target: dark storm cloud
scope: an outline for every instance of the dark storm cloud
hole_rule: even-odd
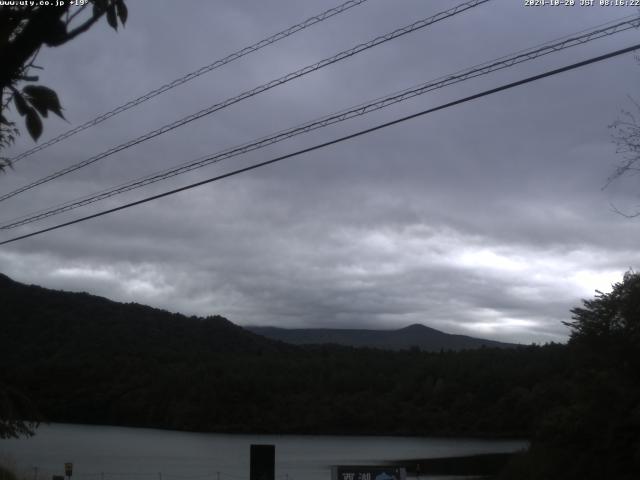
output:
[[[627,94],[635,94],[640,70],[631,56],[624,57],[460,106],[333,147],[133,209],[4,247],[0,252],[0,270],[20,280],[50,287],[88,291],[120,300],[141,302],[189,314],[222,314],[241,324],[396,328],[418,321],[446,331],[522,342],[563,340],[567,333],[561,322],[581,299],[619,279],[626,268],[640,265],[637,243],[639,223],[612,213],[610,203],[623,207],[637,204],[637,183],[626,181],[601,190],[616,161],[608,126],[628,104]],[[8,219],[269,134],[313,118],[634,12],[589,7],[528,9],[519,2],[496,1],[236,105],[2,204],[2,218]],[[74,43],[42,54],[43,82],[57,89],[74,125],[331,6],[325,2],[190,2],[131,3],[128,27],[116,34],[103,24]],[[191,113],[383,33],[452,6],[453,2],[371,2],[196,80],[24,161],[0,180],[5,192]],[[628,45],[638,33],[633,31],[421,97],[378,113],[319,131],[63,216],[68,219],[298,149],[504,83]],[[68,129],[69,125],[51,119],[44,128],[47,138]],[[32,144],[23,136],[13,150],[16,154]]]

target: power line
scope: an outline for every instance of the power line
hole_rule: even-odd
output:
[[[413,23],[339,53],[333,56],[288,74],[248,91],[173,122],[99,154],[58,171],[13,191],[0,196],[0,201],[6,200],[14,196],[89,165],[116,153],[163,134],[234,104],[332,64],[353,56],[369,49],[458,14],[482,4],[491,0],[470,0],[450,9]]]
[[[350,0],[340,5],[313,16],[297,24],[249,46],[239,50],[170,82],[94,118],[18,155],[9,161],[14,164],[23,159],[47,148],[80,132],[97,125],[115,116],[147,101],[165,92],[190,81],[200,76],[277,42],[307,28],[362,4],[369,0]]]
[[[0,242],[0,246],[55,230],[152,201],[249,171],[306,153],[317,150],[358,137],[435,112],[532,82],[598,62],[640,49],[640,43],[632,46],[614,51],[609,53],[540,74],[532,76],[469,96],[432,108],[391,121],[332,140],[249,166],[152,196],[70,221]]]
[[[372,112],[426,93],[441,88],[538,58],[542,56],[637,27],[640,20],[640,16],[628,16],[623,19],[583,31],[582,35],[566,36],[560,40],[549,42],[538,47],[520,51],[510,56],[505,56],[437,79],[321,118],[239,146],[234,147],[212,155],[207,155],[164,171],[155,173],[88,196],[14,219],[0,226],[0,230],[8,230],[84,206],[194,170],[215,163],[280,142],[286,139]]]

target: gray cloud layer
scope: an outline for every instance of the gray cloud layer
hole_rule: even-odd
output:
[[[56,288],[87,291],[120,300],[140,302],[190,314],[223,314],[239,324],[394,328],[418,321],[446,331],[522,342],[563,340],[568,333],[561,323],[580,300],[620,279],[625,269],[640,265],[637,243],[640,223],[614,214],[610,204],[632,211],[637,203],[638,179],[628,179],[601,190],[617,161],[608,126],[636,93],[640,69],[630,55],[450,109],[343,144],[120,213],[0,248],[0,270],[18,280]],[[0,205],[5,220],[280,130],[313,118],[634,12],[603,7],[527,8],[520,2],[496,1],[242,103]],[[328,2],[193,2],[130,2],[130,24],[117,35],[103,24],[70,45],[42,53],[43,82],[59,91],[71,123],[78,123],[328,7]],[[199,79],[18,164],[16,170],[0,178],[2,191],[13,189],[168,122],[385,32],[452,6],[453,2],[371,1],[361,7]],[[629,45],[638,34],[633,31],[434,93],[366,117],[328,128],[89,208],[88,213],[320,142],[503,83]],[[46,137],[66,130],[69,125],[51,119],[45,126]],[[18,153],[32,145],[25,135],[10,153]],[[81,215],[78,211],[37,224],[42,226]]]

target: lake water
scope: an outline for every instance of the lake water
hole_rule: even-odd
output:
[[[51,474],[63,475],[63,462],[74,462],[72,480],[220,480],[249,479],[249,452],[251,444],[276,444],[276,478],[283,480],[330,480],[331,465],[373,465],[392,460],[426,458],[515,451],[525,447],[527,442],[519,441],[401,437],[264,435],[210,434],[118,427],[51,424],[40,427],[34,437],[27,439],[0,440],[0,460],[14,464],[27,480],[51,480]]]

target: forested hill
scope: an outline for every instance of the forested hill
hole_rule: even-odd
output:
[[[249,332],[218,315],[205,318],[187,316],[133,303],[124,304],[85,293],[76,293],[47,289],[33,285],[23,285],[0,273],[0,306],[2,313],[0,324],[0,337],[11,345],[7,353],[16,355],[7,360],[19,362],[26,354],[41,357],[45,355],[63,356],[96,355],[109,355],[115,352],[152,352],[179,355],[186,354],[190,356],[210,352],[276,352],[290,347]]]
[[[485,347],[506,348],[512,348],[517,345],[461,335],[448,334],[420,324],[415,324],[404,328],[395,330],[350,329],[289,329],[273,327],[263,327],[257,326],[245,327],[246,329],[269,338],[296,345],[329,344],[395,350],[411,349],[416,347],[424,351],[437,352],[441,350],[459,350]]]
[[[4,383],[29,398],[49,421],[140,426],[206,431],[255,432],[503,435],[524,435],[530,430],[531,409],[541,400],[528,391],[540,378],[554,378],[565,363],[562,347],[466,350],[461,352],[429,353],[415,350],[393,351],[335,346],[299,347],[271,340],[244,330],[221,317],[191,318],[136,304],[122,304],[84,293],[70,293],[29,286],[0,277],[0,340],[0,392]]]

